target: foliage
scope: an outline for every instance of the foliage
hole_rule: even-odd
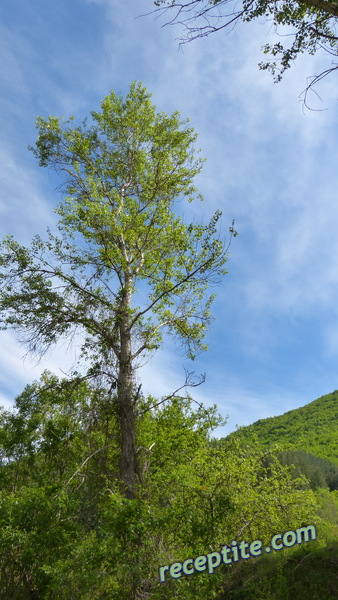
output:
[[[337,455],[337,433],[335,426],[337,415],[337,390],[314,401],[307,405],[274,418],[260,420],[248,427],[244,427],[217,443],[221,445],[234,440],[242,440],[242,444],[249,445],[253,437],[262,448],[271,449],[278,443],[284,446],[276,455],[281,463],[290,469],[290,477],[306,476],[308,482],[304,489],[313,488],[319,507],[317,517],[312,521],[317,523],[317,540],[298,549],[292,548],[277,554],[240,564],[230,581],[225,584],[225,598],[260,598],[266,600],[271,598],[300,599],[309,597],[330,599],[336,597],[336,572],[338,561],[338,548],[337,544],[338,528]],[[269,457],[262,462],[267,468],[271,460]]]
[[[10,597],[23,600],[33,597],[38,600],[98,599],[121,600],[141,598],[160,600],[183,596],[187,600],[200,597],[217,598],[234,571],[223,568],[211,576],[201,575],[160,584],[158,570],[160,566],[213,550],[234,539],[267,540],[276,532],[298,527],[315,519],[316,501],[313,493],[291,479],[287,468],[271,457],[268,468],[263,466],[267,452],[254,443],[244,445],[238,440],[231,440],[220,446],[211,439],[211,431],[222,422],[214,407],[193,409],[193,401],[190,397],[161,402],[155,410],[148,410],[155,398],[142,399],[138,424],[139,483],[136,498],[128,499],[120,492],[116,476],[118,446],[114,441],[118,423],[109,415],[109,428],[105,420],[105,397],[103,391],[85,381],[80,388],[45,372],[40,381],[28,386],[16,400],[14,412],[3,412],[0,431],[2,463],[0,469],[1,482],[0,571],[7,580],[7,588],[0,592],[0,600]],[[51,451],[51,431],[58,432],[56,447]],[[104,448],[111,443],[114,450],[104,455]],[[19,432],[24,432],[22,445]],[[63,428],[59,425],[62,414]]]
[[[319,50],[323,50],[330,56],[337,57],[337,45],[336,26],[338,15],[338,3],[328,0],[244,0],[240,3],[230,0],[157,0],[153,1],[158,11],[165,12],[170,11],[171,16],[169,24],[178,23],[185,27],[186,35],[181,41],[190,41],[196,38],[206,36],[226,28],[232,29],[238,21],[249,22],[255,20],[271,22],[273,30],[281,39],[273,44],[268,43],[263,46],[263,54],[270,54],[270,60],[260,63],[260,68],[270,70],[276,82],[281,80],[284,73],[292,64],[299,55],[305,52],[313,55]],[[319,75],[312,78],[309,88],[324,76],[338,67],[335,65]]]
[[[330,544],[337,541],[338,537],[338,491],[336,490],[330,492],[326,489],[318,489],[316,492],[316,497],[319,504],[319,509],[318,513],[322,520],[321,530],[325,538],[328,542]]]
[[[50,562],[64,556],[82,532],[79,523],[76,527],[72,517],[72,497],[57,491],[46,482],[44,487],[23,486],[14,492],[1,491],[0,500],[0,577],[1,583],[0,598],[4,600],[9,598],[17,600],[39,597],[47,591],[50,581],[48,570]]]
[[[335,600],[337,596],[337,584],[338,546],[336,542],[324,547],[318,547],[318,542],[314,541],[292,552],[286,551],[266,557],[240,564],[229,585],[225,587],[225,594],[219,597],[219,600],[270,600],[306,600],[310,597],[314,600]]]

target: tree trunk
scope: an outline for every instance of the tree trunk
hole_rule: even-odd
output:
[[[131,296],[131,278],[126,277],[125,287],[122,298],[119,327],[120,331],[120,346],[119,369],[117,385],[117,403],[120,434],[120,472],[121,488],[122,492],[126,497],[133,498],[135,494],[136,466],[135,429],[134,391],[133,371],[131,357],[131,334],[129,324],[129,312]]]
[[[129,498],[134,497],[135,487],[136,459],[135,452],[135,416],[133,400],[133,384],[131,376],[131,368],[127,365],[121,365],[118,383],[118,414],[120,429],[120,475],[122,492]]]

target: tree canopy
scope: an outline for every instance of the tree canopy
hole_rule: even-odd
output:
[[[321,397],[300,408],[292,410],[277,416],[259,420],[249,426],[241,428],[240,433],[244,438],[247,432],[249,440],[253,433],[257,436],[261,444],[265,446],[276,443],[291,444],[293,449],[305,451],[325,459],[336,465],[338,464],[338,427],[337,423],[338,415],[338,390]],[[229,437],[234,437],[238,434],[234,432]]]
[[[336,34],[336,27],[338,16],[338,3],[328,0],[244,0],[239,3],[234,0],[157,0],[153,2],[158,10],[170,14],[168,23],[184,25],[184,33],[180,41],[185,42],[204,37],[226,28],[231,29],[238,21],[249,22],[258,19],[267,21],[272,24],[274,33],[280,38],[274,43],[263,44],[263,54],[270,55],[269,59],[260,63],[260,69],[271,71],[275,82],[280,81],[285,71],[290,68],[292,64],[299,55],[306,52],[312,55],[323,49],[331,59],[338,56],[338,38]],[[328,69],[317,75],[311,76],[306,91],[326,75],[338,68],[337,64],[332,62]]]

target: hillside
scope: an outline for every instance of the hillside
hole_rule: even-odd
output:
[[[240,431],[242,436],[256,434],[261,443],[266,447],[275,442],[292,444],[296,450],[303,450],[330,461],[338,466],[338,390],[321,397],[300,408],[289,411],[279,416],[259,420],[249,426],[240,428],[238,432],[232,433],[229,437],[237,436]]]

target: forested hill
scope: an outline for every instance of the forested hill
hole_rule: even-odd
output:
[[[249,426],[240,428],[240,432],[244,436],[255,433],[265,447],[275,442],[284,443],[291,443],[295,449],[309,452],[319,457],[325,458],[338,465],[338,389],[331,393],[321,397],[300,408],[289,411],[279,416],[259,420]],[[235,432],[228,437],[236,436],[239,432]]]

